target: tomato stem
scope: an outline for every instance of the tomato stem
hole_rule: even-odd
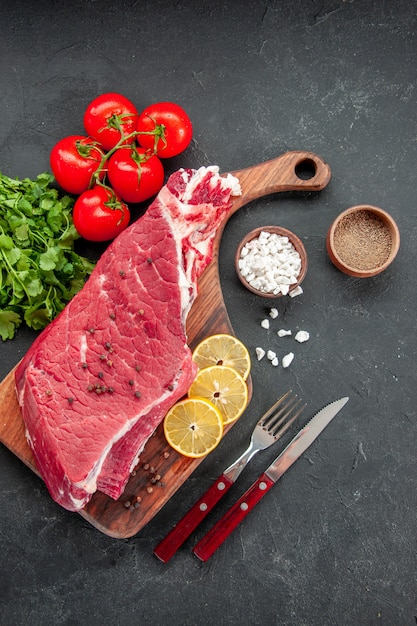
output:
[[[97,160],[91,156],[91,152],[96,149],[103,156],[103,151],[99,142],[92,140],[86,144],[79,140],[75,140],[75,146],[77,151],[80,156],[84,158],[92,158],[93,160]]]
[[[165,132],[165,126],[156,124],[155,130],[149,131],[134,131],[125,135],[123,128],[119,121],[116,122],[120,125],[117,129],[120,133],[120,140],[108,152],[102,153],[102,157],[99,166],[96,171],[92,174],[89,186],[90,190],[96,183],[109,189],[111,188],[101,182],[101,174],[107,171],[105,165],[109,158],[118,150],[122,148],[130,149],[134,150],[137,158],[133,157],[135,161],[139,164],[148,160],[151,156],[156,154],[156,149],[160,138],[166,145]],[[148,150],[146,156],[139,155],[135,148],[133,141],[138,135],[154,135],[155,139],[153,151]],[[124,116],[112,116],[118,118]],[[125,143],[130,141],[131,139],[133,143]],[[139,181],[140,179],[140,172],[139,174]]]

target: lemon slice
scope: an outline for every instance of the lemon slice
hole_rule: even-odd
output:
[[[208,337],[198,344],[193,353],[193,359],[200,369],[214,365],[221,365],[233,368],[246,380],[249,374],[251,367],[251,362],[248,350],[244,344],[234,336],[226,334],[217,334]]]
[[[182,455],[193,458],[198,458],[204,456],[213,450],[221,440],[223,432],[223,422],[222,417],[218,409],[205,399],[195,398],[187,398],[176,403],[169,411],[164,420],[164,432],[169,445]]]
[[[189,389],[188,394],[190,398],[195,397],[204,398],[210,401],[220,412],[225,425],[235,421],[239,418],[247,406],[248,400],[248,389],[246,383],[238,372],[231,367],[214,365],[200,370]]]

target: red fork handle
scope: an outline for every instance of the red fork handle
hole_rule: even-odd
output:
[[[217,549],[270,489],[275,484],[266,474],[262,474],[257,480],[229,510],[197,544],[192,552],[202,561],[207,561]]]
[[[183,517],[154,550],[154,554],[163,562],[167,562],[191,534],[200,523],[219,501],[231,486],[233,482],[223,474],[215,482]]]

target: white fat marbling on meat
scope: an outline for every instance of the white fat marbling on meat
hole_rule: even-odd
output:
[[[182,317],[182,321],[184,322],[195,296],[196,288],[190,276],[193,265],[193,259],[195,254],[191,252],[187,259],[188,275],[183,263],[182,244],[183,239],[187,237],[189,229],[187,229],[172,217],[172,212],[168,208],[174,204],[176,211],[181,212],[182,204],[169,190],[167,187],[163,187],[159,194],[159,198],[163,206],[168,209],[164,212],[164,216],[173,235],[177,252],[176,256],[178,260],[178,284],[180,291],[180,297]]]
[[[204,179],[209,171],[215,175],[207,181],[209,185],[217,185],[218,181],[220,180],[223,189],[227,189],[230,190],[232,196],[240,196],[242,193],[241,187],[239,181],[236,177],[229,173],[224,176],[220,176],[219,171],[219,166],[213,165],[214,166],[202,167],[190,173],[183,170],[182,177],[187,186],[187,187],[183,194],[182,199],[183,203],[185,204],[189,203],[196,188]]]
[[[183,203],[186,204],[192,199],[192,196],[195,189],[202,181],[208,172],[213,172],[217,177],[219,174],[219,167],[214,165],[215,166],[201,167],[195,171],[191,173],[185,171],[186,177],[182,176],[184,180],[187,185],[186,189],[183,194],[182,199]]]
[[[188,216],[190,211],[198,213],[199,205],[188,205],[198,185],[206,178],[208,172],[212,172],[213,176],[206,183],[210,185],[217,185],[220,179],[222,188],[230,190],[232,195],[237,196],[242,194],[239,180],[229,173],[224,177],[219,177],[219,166],[202,167],[192,172],[182,171],[182,177],[187,186],[180,199],[172,194],[167,185],[159,192],[159,199],[165,208],[164,214],[174,238],[178,252],[177,257],[180,261],[178,268],[182,315],[184,322],[196,295],[196,285],[193,279],[193,273],[195,266],[196,252],[206,258],[210,252],[215,231],[215,227],[211,232],[205,233],[204,239],[199,239],[198,234],[207,228],[207,222],[200,222],[184,219],[178,220],[177,215]],[[187,239],[190,245],[183,256],[183,243]]]
[[[87,350],[88,346],[87,345],[87,340],[85,335],[80,336],[80,361],[81,363],[85,363],[87,359]]]

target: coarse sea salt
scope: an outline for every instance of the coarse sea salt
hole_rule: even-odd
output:
[[[291,286],[296,284],[301,270],[301,257],[287,237],[266,231],[262,231],[258,237],[247,242],[242,248],[238,264],[240,273],[253,288],[265,293],[279,294],[286,295],[291,292]]]
[[[301,343],[308,341],[310,337],[308,331],[305,331],[301,330],[297,332],[295,336],[295,340]]]
[[[292,334],[292,331],[290,330],[281,329],[277,331],[277,335],[280,337],[289,336]]]
[[[303,294],[303,290],[300,284],[298,286],[289,292],[290,297],[293,298],[302,294]]]
[[[285,369],[286,368],[290,365],[294,358],[294,353],[290,352],[283,357],[282,361],[282,365]]]
[[[258,361],[260,361],[265,355],[266,354],[264,349],[260,347],[256,347],[255,351],[256,355]]]
[[[270,323],[268,319],[263,319],[261,322],[261,327],[265,329],[269,329],[270,327]]]

